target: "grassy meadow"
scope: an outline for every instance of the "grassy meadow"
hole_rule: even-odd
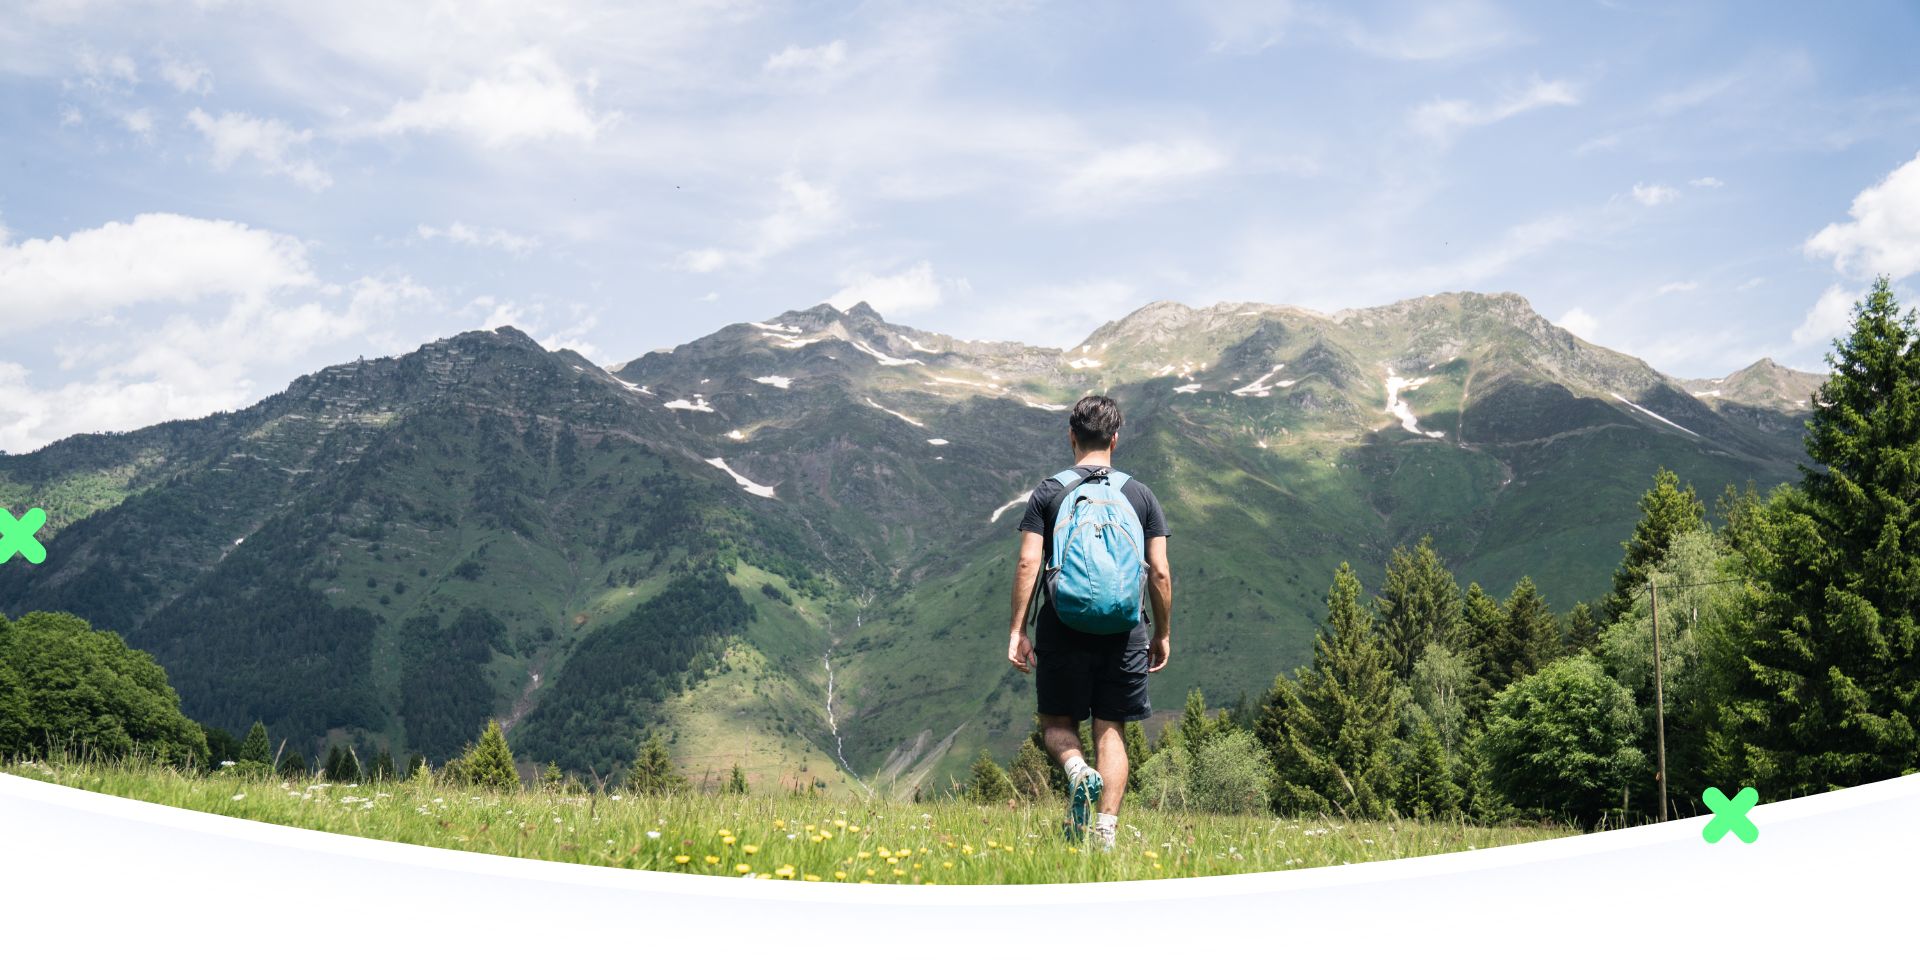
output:
[[[999,884],[1085,882],[1185,877],[1309,868],[1486,848],[1572,835],[1568,828],[1535,826],[1481,827],[1459,823],[1414,821],[1354,822],[1336,819],[1186,814],[1125,808],[1115,849],[1104,855],[1065,843],[1058,828],[1064,809],[1059,803],[995,807],[952,801],[915,803],[789,794],[740,796],[693,794],[654,798],[614,794],[568,794],[530,790],[506,794],[408,781],[357,785],[186,772],[145,763],[19,761],[0,764],[0,771],[106,794],[258,821],[418,845],[620,868],[778,880],[911,884]]]

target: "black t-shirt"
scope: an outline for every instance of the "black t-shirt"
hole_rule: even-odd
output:
[[[1129,633],[1110,635],[1088,634],[1067,626],[1058,620],[1050,600],[1043,598],[1034,630],[1035,648],[1056,643],[1089,646],[1145,645],[1148,638],[1149,608],[1143,608],[1143,619]],[[1017,531],[1040,533],[1043,537],[1043,568],[1052,555],[1052,522],[1049,518],[1049,506],[1065,487],[1050,477],[1033,489]],[[1132,507],[1141,523],[1144,538],[1165,537],[1170,535],[1162,506],[1149,487],[1136,478],[1130,478],[1121,491]],[[1082,464],[1072,468],[1083,478],[1102,466],[1095,464]],[[1082,486],[1101,485],[1091,482]]]

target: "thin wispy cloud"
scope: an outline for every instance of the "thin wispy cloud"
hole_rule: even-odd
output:
[[[1430,100],[1416,109],[1410,119],[1410,125],[1418,133],[1436,142],[1448,142],[1465,130],[1494,124],[1525,113],[1547,107],[1573,106],[1580,102],[1575,86],[1564,80],[1547,81],[1535,78],[1519,91],[1489,100],[1443,99]]]

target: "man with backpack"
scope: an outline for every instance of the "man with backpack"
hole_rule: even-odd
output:
[[[1114,468],[1112,460],[1122,419],[1118,403],[1103,395],[1089,395],[1074,406],[1068,423],[1076,465],[1039,484],[1032,492],[1018,529],[1022,532],[1012,596],[1013,614],[1007,659],[1023,673],[1035,673],[1039,722],[1047,751],[1067,772],[1070,790],[1066,835],[1078,842],[1092,818],[1095,841],[1105,850],[1112,847],[1129,767],[1123,737],[1124,724],[1150,716],[1146,676],[1165,667],[1170,657],[1171,578],[1166,553],[1167,524],[1159,501],[1145,484]],[[1086,764],[1077,724],[1090,716],[1099,769]],[[1151,604],[1151,633],[1142,608],[1143,588]]]

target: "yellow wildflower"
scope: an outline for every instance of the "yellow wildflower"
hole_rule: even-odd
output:
[[[733,834],[730,829],[722,828],[716,833],[723,838],[732,836]]]
[[[717,856],[709,855],[704,858],[707,865],[716,865],[722,860]]]
[[[845,880],[847,876],[846,872],[842,870],[836,870],[834,874],[835,880]]]
[[[860,830],[860,826],[856,825],[848,826],[848,831],[852,833],[858,833]]]
[[[804,828],[805,831],[811,833],[817,831],[816,825],[812,824],[807,824]]]
[[[742,850],[747,854],[751,855],[757,853],[760,847],[755,844],[747,844],[742,847]]]
[[[1159,858],[1158,852],[1149,850],[1144,852],[1145,857],[1151,860]]]
[[[690,862],[690,856],[683,854],[674,856],[674,862],[677,864],[684,865]]]
[[[818,834],[815,834],[810,837],[809,841],[813,844],[821,844],[824,840],[822,836]]]
[[[890,865],[896,864],[899,862],[899,858],[895,856],[886,856],[886,862]]]
[[[795,869],[789,865],[775,870],[775,874],[780,877],[790,879],[795,875]]]
[[[740,863],[734,867],[735,872],[744,874],[751,872],[751,866],[745,863]]]
[[[857,853],[857,857],[862,860],[864,860],[872,857],[872,853],[863,851]]]
[[[877,854],[881,857],[885,858],[890,856],[891,854],[888,849],[883,847],[877,849]]]
[[[776,819],[773,824],[775,828],[784,830],[787,824],[784,819]]]
[[[951,861],[946,861],[942,863],[942,868],[950,870],[954,868],[954,863]]]
[[[727,835],[722,837],[723,844],[728,845],[733,845],[738,840],[733,836]]]
[[[848,823],[845,819],[836,819],[833,824],[838,828],[846,828]]]
[[[804,881],[811,882],[818,882],[822,881],[821,876],[814,874],[805,874],[803,877]]]

